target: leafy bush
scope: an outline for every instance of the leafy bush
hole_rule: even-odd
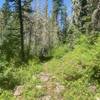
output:
[[[60,58],[64,56],[68,51],[68,49],[67,45],[62,44],[61,46],[58,46],[52,50],[53,57],[58,58]]]

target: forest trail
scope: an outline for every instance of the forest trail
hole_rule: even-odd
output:
[[[43,73],[42,71],[39,75],[40,76],[38,76],[41,82],[41,88],[42,86],[45,90],[45,95],[40,97],[38,100],[63,100],[63,94],[65,87],[64,86],[59,83],[61,82],[58,82],[55,76],[50,73],[49,74],[48,68],[45,64],[44,67]]]

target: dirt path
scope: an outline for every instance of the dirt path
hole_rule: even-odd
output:
[[[45,95],[40,97],[38,100],[63,100],[63,96],[62,95],[64,91],[64,89],[65,89],[63,85],[62,85],[57,81],[55,76],[50,73],[48,73],[48,70],[46,66],[45,65],[44,72],[41,72],[38,77],[39,78],[41,82],[41,86],[39,87],[43,87],[45,90]]]
[[[63,97],[63,93],[65,89],[66,88],[62,85],[60,83],[53,74],[49,73],[48,68],[45,64],[44,67],[44,68],[42,72],[36,76],[38,80],[39,79],[41,81],[39,85],[38,83],[36,86],[36,89],[41,91],[44,93],[38,97],[36,97],[36,100],[64,100]],[[22,96],[21,95],[23,92],[23,88],[25,87],[21,86],[17,86],[14,92],[14,96],[16,97],[16,100],[24,100]]]

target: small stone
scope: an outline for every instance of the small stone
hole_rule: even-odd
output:
[[[51,96],[47,95],[48,96],[44,96],[40,99],[43,100],[51,100]]]
[[[41,81],[46,82],[50,79],[50,78],[49,74],[45,73],[40,73],[39,77]]]
[[[59,94],[64,91],[64,86],[59,84],[60,83],[56,83],[56,86],[55,91],[58,95]]]
[[[18,86],[15,88],[14,95],[15,96],[20,96],[22,94],[23,90],[24,87],[22,86]]]
[[[90,91],[94,93],[96,92],[96,86],[95,85],[91,85],[89,88]]]

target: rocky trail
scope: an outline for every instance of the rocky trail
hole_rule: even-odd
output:
[[[36,89],[41,91],[42,89],[43,91],[42,90],[43,93],[44,94],[38,97],[37,96],[35,100],[63,100],[63,93],[65,89],[65,87],[61,84],[59,83],[61,82],[57,81],[56,77],[50,73],[48,72],[48,68],[45,66],[44,65],[44,70],[36,76],[38,80],[39,79],[40,80],[40,84],[36,84]],[[15,90],[13,95],[16,97],[16,100],[24,100],[21,95],[23,92],[23,88],[25,87],[21,86],[17,86]]]
[[[39,78],[41,82],[41,86],[40,87],[45,89],[45,95],[41,96],[38,100],[63,100],[63,93],[65,89],[65,88],[62,84],[61,85],[59,81],[57,81],[56,76],[50,73],[49,73],[47,65],[45,63],[44,68],[43,72],[42,72],[38,75],[38,79]]]
[[[39,77],[39,78],[41,81],[41,86],[40,87],[45,89],[45,95],[40,97],[38,100],[63,100],[63,98],[62,94],[64,91],[64,86],[62,85],[58,82],[57,83],[56,77],[52,75],[49,73],[45,72],[41,72],[38,77]]]

